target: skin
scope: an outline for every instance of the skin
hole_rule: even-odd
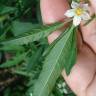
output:
[[[77,61],[76,63],[74,67],[73,67],[71,72],[69,76],[67,76],[65,70],[63,70],[62,74],[67,83],[77,96],[96,96],[96,22],[94,19],[91,23],[86,26],[83,26],[83,21],[81,25],[80,24],[81,32],[77,32],[77,39],[78,45],[77,43],[78,51]],[[41,11],[42,17],[44,24],[51,24],[64,18],[64,14],[69,7],[68,2],[67,0],[41,0],[40,2],[41,7]],[[60,30],[56,30],[58,31],[53,32],[48,38],[49,43],[51,43],[59,36],[62,31]],[[96,13],[96,0],[90,0],[90,14],[95,13]]]

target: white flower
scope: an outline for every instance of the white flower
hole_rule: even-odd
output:
[[[89,14],[88,10],[89,8],[88,4],[77,3],[77,2],[72,1],[71,7],[73,8],[68,10],[67,9],[67,13],[66,11],[64,15],[68,17],[74,17],[73,19],[73,23],[76,27],[77,26],[80,24],[81,20],[89,20],[91,17]]]

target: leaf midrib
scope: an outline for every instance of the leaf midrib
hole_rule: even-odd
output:
[[[47,81],[45,85],[42,89],[43,90],[46,87],[46,85],[51,75],[49,75],[48,79],[47,79]],[[70,33],[69,36],[67,37],[66,42],[67,42],[69,37],[70,37]],[[63,50],[61,50],[60,55],[58,56],[58,59],[60,56]],[[56,59],[56,61],[57,63],[55,63],[55,66],[56,66],[57,63],[58,63],[58,60]],[[42,96],[42,93],[41,92],[39,96]],[[53,73],[53,71],[50,72],[50,74],[52,74]],[[66,43],[64,44],[65,47]],[[52,68],[55,69],[55,67]],[[65,48],[63,47],[62,49]],[[70,31],[71,29],[69,31]],[[42,92],[42,91],[41,91]]]

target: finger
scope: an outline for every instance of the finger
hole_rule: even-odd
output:
[[[92,6],[94,8],[95,14],[96,12],[96,0],[90,0],[90,2]]]
[[[91,83],[88,88],[87,91],[87,95],[85,96],[96,96],[96,74],[94,78],[92,83],[91,81]]]
[[[96,54],[96,20],[95,19],[88,24],[89,25],[84,26],[84,23],[81,24],[81,28],[84,41],[93,49]],[[94,12],[94,10],[92,6],[90,8],[90,14],[91,16]],[[89,0],[92,1],[94,0]],[[94,2],[95,3],[96,5],[96,2]]]
[[[95,74],[96,66],[95,68],[96,64],[96,58],[94,53],[93,55],[93,52],[86,46],[82,46],[82,50],[81,51],[78,55],[77,61],[74,67],[73,67],[69,76],[67,76],[65,71],[64,70],[62,74],[66,81],[69,86],[70,84],[70,88],[74,91],[75,94],[76,92],[76,96],[89,96],[87,95],[86,94],[86,90],[90,83],[93,79]],[[92,96],[94,96],[93,94]]]
[[[49,23],[53,23],[62,19],[63,17],[64,19],[64,12],[68,9],[69,5],[67,1],[68,0],[41,0],[41,11],[43,22],[47,24]]]
[[[68,8],[68,4],[67,0],[41,0],[41,10],[42,18],[44,23],[47,24],[53,23],[62,19],[63,17],[64,19],[64,13],[69,7]],[[68,78],[68,79],[65,78],[66,81],[70,81],[71,82],[73,78],[73,81],[74,79],[74,83],[72,81],[72,84],[70,82],[70,84],[67,82],[69,85],[69,86],[73,86],[71,85],[73,84],[75,84],[75,87],[71,87],[73,91],[74,89],[75,91],[77,94],[79,89],[80,90],[82,89],[80,89],[82,84],[81,84],[83,80],[82,80],[80,84],[79,81],[80,83],[79,77],[78,79],[77,77],[79,72],[79,74],[85,74],[85,75],[82,75],[84,76],[80,78],[84,78],[85,76],[86,75],[85,72],[82,68],[82,65],[80,64],[80,68],[81,69],[77,70],[79,68],[75,69],[74,67],[74,73],[73,71],[72,75],[70,75],[72,78]],[[54,39],[56,39],[60,33],[58,32],[62,32],[60,30],[55,32],[49,36],[49,40],[50,44]],[[85,85],[87,85],[87,82],[88,82],[92,79],[91,78],[90,76],[92,75],[89,75],[87,79],[89,80],[87,81]],[[94,71],[94,67],[91,68],[89,67],[92,72],[90,70],[90,74]],[[78,89],[78,90],[77,90],[75,90],[77,87],[78,87]],[[77,78],[77,82],[76,79],[76,77]],[[83,70],[84,72],[81,71]],[[78,64],[75,65],[78,65],[79,66]],[[75,75],[76,73],[77,75]],[[65,77],[67,77],[66,75]],[[53,6],[55,7],[52,7]],[[83,65],[84,67],[84,64]]]
[[[64,18],[64,12],[69,8],[69,4],[68,4],[67,0],[41,0],[41,5],[40,3],[41,7],[41,11],[43,22],[46,24],[51,24],[56,22],[59,21]],[[50,43],[52,42],[60,35],[61,31],[59,30],[54,32],[48,37],[49,44]]]

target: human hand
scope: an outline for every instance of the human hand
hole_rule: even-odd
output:
[[[96,22],[94,19],[92,22],[85,26],[84,27],[82,23],[81,26],[81,32],[78,32],[77,36],[78,42],[78,53],[77,62],[74,67],[73,67],[71,72],[69,76],[67,76],[65,71],[62,72],[62,74],[65,79],[67,83],[70,87],[76,94],[78,96],[96,96],[96,64]],[[43,22],[46,24],[50,24],[60,20],[64,18],[64,12],[69,8],[68,1],[66,0],[41,0],[41,11]],[[53,42],[60,34],[61,32],[62,31],[58,30],[54,32],[48,37],[48,39],[49,43]],[[95,12],[96,14],[96,0],[90,0],[91,5],[90,10],[91,10],[90,13],[91,14]]]

